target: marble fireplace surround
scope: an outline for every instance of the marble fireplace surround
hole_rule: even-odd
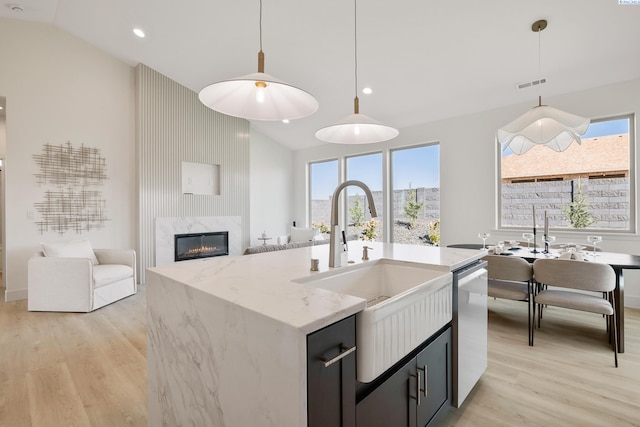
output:
[[[155,266],[160,266],[174,263],[174,235],[192,233],[225,231],[229,231],[229,256],[242,255],[241,220],[241,216],[216,216],[212,217],[189,217],[155,218]]]

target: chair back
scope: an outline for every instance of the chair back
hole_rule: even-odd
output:
[[[514,256],[492,255],[488,255],[484,258],[488,263],[488,278],[490,279],[525,282],[531,280],[533,273],[532,265],[529,262],[522,258]]]
[[[615,273],[612,267],[606,264],[574,260],[556,259],[537,259],[533,265],[533,270],[536,282],[548,285],[599,292],[607,292],[612,291],[615,287],[616,279]]]

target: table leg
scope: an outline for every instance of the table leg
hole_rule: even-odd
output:
[[[623,269],[615,269],[616,273],[616,287],[614,291],[614,294],[616,306],[616,323],[618,339],[618,353],[624,353],[624,292]]]

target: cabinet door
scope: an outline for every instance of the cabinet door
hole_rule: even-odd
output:
[[[307,336],[307,373],[308,427],[355,427],[356,356],[355,350],[355,315],[343,320]],[[332,359],[337,361],[328,365]]]
[[[367,396],[358,403],[356,409],[357,427],[414,427],[416,420],[416,388],[417,384],[415,370],[415,358],[413,358]]]
[[[422,427],[428,424],[436,413],[446,404],[447,411],[451,404],[452,384],[451,347],[452,343],[451,336],[451,329],[449,328],[430,344],[421,352],[416,357],[417,376],[420,380],[420,399],[417,408],[417,426]]]

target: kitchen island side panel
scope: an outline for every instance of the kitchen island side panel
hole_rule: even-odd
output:
[[[216,427],[253,425],[268,426],[306,426],[306,337],[294,328],[163,276],[151,271],[147,271],[147,320],[148,326],[147,347],[148,369],[148,420],[150,426],[170,425],[174,426],[187,425]]]

